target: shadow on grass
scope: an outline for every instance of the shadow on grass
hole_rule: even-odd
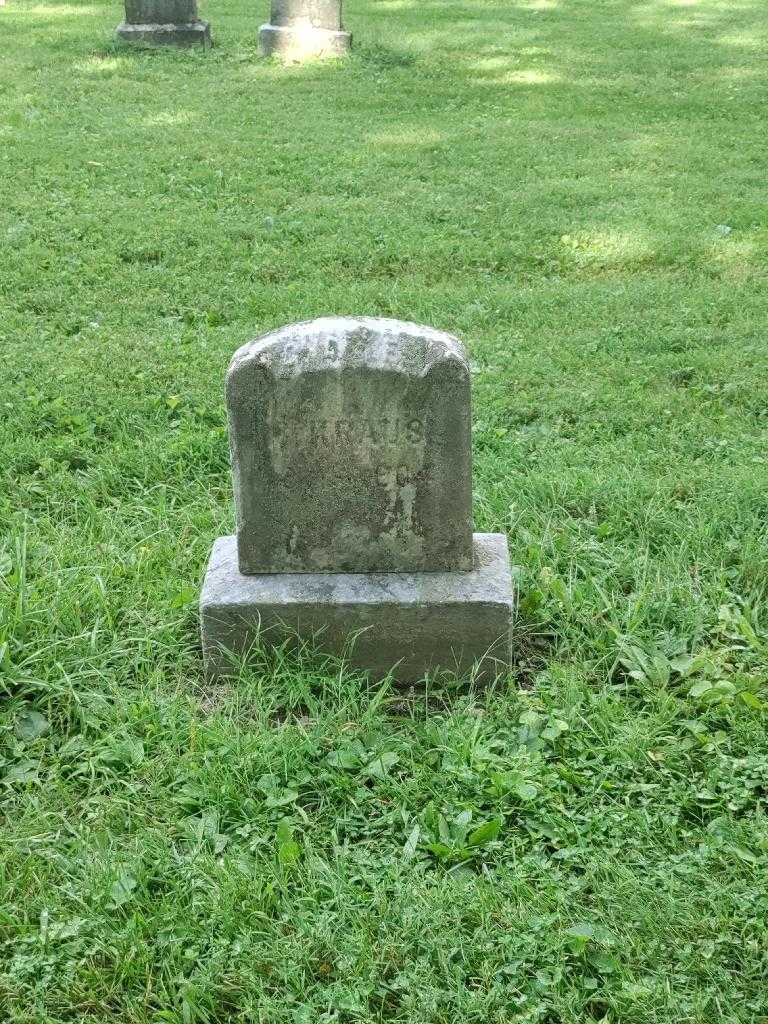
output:
[[[326,194],[345,166],[374,175],[378,167],[402,175],[404,187],[415,191],[418,182],[439,184],[490,156],[482,199],[503,203],[515,192],[498,154],[507,152],[518,165],[521,153],[529,154],[525,177],[534,203],[546,187],[558,205],[580,210],[581,233],[550,238],[544,251],[529,251],[522,266],[518,252],[473,255],[469,246],[458,260],[452,251],[443,264],[435,251],[377,254],[371,246],[369,270],[356,258],[348,269],[338,254],[330,254],[341,276],[393,278],[411,274],[446,276],[457,270],[505,276],[520,273],[588,276],[659,268],[681,262],[681,252],[665,253],[665,224],[656,224],[659,203],[645,222],[636,197],[654,183],[651,171],[660,164],[671,174],[696,164],[697,138],[676,132],[679,122],[712,120],[712,86],[738,77],[740,55],[751,56],[759,11],[755,4],[721,5],[701,15],[684,6],[605,5],[602,18],[586,17],[585,5],[417,3],[406,0],[395,5],[372,5],[348,12],[359,42],[349,60],[290,65],[256,59],[253,41],[243,36],[207,55],[103,51],[78,62],[78,69],[87,78],[141,79],[149,88],[140,111],[130,115],[136,142],[152,147],[177,139],[182,146],[192,125],[208,125],[238,161],[243,147],[257,142],[297,173],[304,197]],[[227,122],[227,137],[217,112],[222,102],[238,103],[252,89],[258,89],[259,124]],[[705,234],[684,244],[720,271],[728,271],[731,249]],[[201,88],[179,90],[169,108],[166,91],[158,91],[170,74],[197,80]],[[303,181],[300,168],[318,158],[330,165],[330,176],[308,171]],[[341,199],[366,197],[366,186],[354,184]],[[629,210],[611,201],[614,189],[629,200]],[[286,273],[281,266],[264,279],[271,284]],[[585,224],[584,212],[592,209],[596,216]],[[737,263],[750,254],[743,249],[734,257]],[[686,75],[685,91],[676,85]]]

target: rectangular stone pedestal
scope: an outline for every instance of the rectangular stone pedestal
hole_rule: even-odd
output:
[[[117,38],[122,41],[140,46],[158,47],[167,46],[182,48],[199,46],[205,48],[211,47],[211,37],[209,24],[198,17],[197,0],[125,0],[125,18],[116,31]]]
[[[300,26],[282,26],[264,23],[259,30],[259,39],[260,51],[263,56],[279,55],[289,59],[299,61],[308,58],[344,55],[350,48],[351,44],[351,34],[343,30],[333,30],[315,27],[310,25]]]
[[[163,24],[136,24],[123,22],[117,27],[116,36],[120,41],[147,47],[158,47],[167,46],[181,48],[198,47],[209,48],[212,44],[209,23],[199,20],[193,22],[177,24],[173,23]]]
[[[280,643],[288,634],[315,640],[319,648],[345,656],[353,667],[369,670],[380,678],[394,668],[394,677],[401,683],[416,682],[437,669],[466,675],[479,664],[479,675],[487,680],[507,671],[510,663],[513,596],[506,536],[498,534],[474,534],[475,568],[467,572],[241,574],[238,567],[236,536],[220,537],[214,544],[201,595],[201,623],[204,658],[208,677],[214,679],[231,674],[234,657],[244,654],[255,644]]]

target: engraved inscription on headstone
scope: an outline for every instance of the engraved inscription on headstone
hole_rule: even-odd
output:
[[[456,338],[432,329],[398,321],[363,318],[328,318],[284,328],[244,346],[234,355],[228,375],[227,390],[237,514],[239,562],[242,573],[464,571],[472,569],[470,377],[464,350]]]

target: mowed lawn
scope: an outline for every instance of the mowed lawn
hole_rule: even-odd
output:
[[[349,61],[285,69],[256,57],[264,1],[212,0],[204,5],[217,43],[212,53],[130,53],[112,47],[120,4],[10,1],[0,9],[0,910],[0,1020],[9,1024],[370,1024],[765,1023],[768,1019],[768,744],[768,263],[766,88],[768,84],[768,9],[758,0],[350,0],[344,16],[356,43]],[[205,687],[195,602],[211,543],[234,527],[222,384],[230,354],[249,337],[286,322],[332,313],[383,315],[425,322],[461,335],[474,361],[475,526],[508,533],[520,592],[513,674],[488,692],[444,681],[407,693],[304,651],[258,656],[232,687]]]

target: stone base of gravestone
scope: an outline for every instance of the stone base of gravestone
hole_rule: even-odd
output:
[[[216,541],[201,596],[202,637],[207,673],[213,679],[231,672],[234,661],[255,646],[281,642],[292,635],[348,659],[354,666],[410,684],[438,671],[493,676],[510,668],[513,591],[505,536],[472,533],[472,507],[470,366],[460,340],[428,326],[394,320],[362,317],[329,317],[290,325],[248,342],[234,353],[227,375],[226,392],[238,535]],[[316,18],[331,0],[312,0]],[[290,10],[305,0],[274,0]]]
[[[116,36],[120,41],[141,46],[157,47],[166,46],[181,48],[201,47],[208,48],[212,45],[209,23],[198,19],[196,0],[125,0],[125,20],[117,27]]]
[[[276,645],[291,637],[314,638],[321,649],[346,658],[352,667],[368,670],[381,677],[392,671],[393,677],[402,684],[416,683],[435,669],[466,675],[476,669],[478,678],[488,680],[510,669],[513,593],[506,537],[500,534],[474,534],[474,568],[468,571],[373,573],[267,573],[244,576],[239,570],[236,536],[222,537],[215,542],[204,583],[200,602],[203,650],[207,676],[213,680],[232,675],[238,660],[256,645]]]
[[[181,24],[135,24],[121,23],[116,30],[116,35],[122,42],[144,46],[157,47],[166,46],[182,48],[202,47],[206,49],[211,47],[212,43],[209,24],[203,21],[193,23]]]
[[[342,56],[351,48],[351,33],[341,30],[337,31],[310,27],[297,28],[277,26],[270,24],[263,24],[259,31],[259,39],[260,51],[263,56],[279,56],[298,61],[310,58],[321,57]]]
[[[259,33],[260,50],[263,56],[279,55],[292,60],[300,60],[317,57],[338,56],[347,52],[351,45],[351,34],[344,30],[341,19],[341,0],[271,0],[270,23],[261,26]]]

